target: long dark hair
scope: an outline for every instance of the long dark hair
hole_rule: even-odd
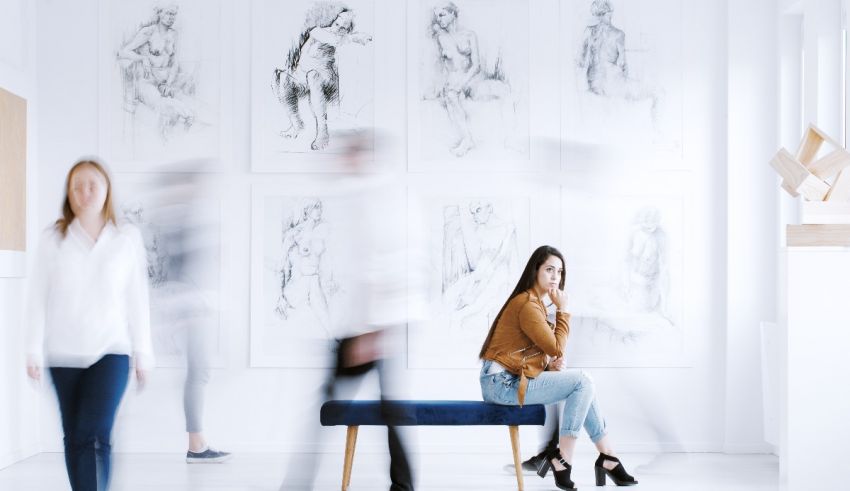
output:
[[[502,314],[510,301],[518,295],[534,287],[539,269],[550,256],[554,256],[560,258],[563,267],[565,263],[563,256],[560,251],[551,246],[545,245],[539,247],[532,253],[518,282],[508,299],[502,307],[493,322],[479,354],[479,358],[483,358],[494,334],[498,322]],[[559,288],[563,291],[565,283],[565,276],[563,273],[560,279]]]

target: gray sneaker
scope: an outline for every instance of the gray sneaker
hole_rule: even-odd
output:
[[[225,461],[232,457],[230,453],[217,450],[211,447],[209,447],[202,452],[197,452],[187,451],[186,458],[186,463],[220,463]]]

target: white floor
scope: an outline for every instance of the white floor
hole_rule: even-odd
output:
[[[182,491],[186,490],[239,491],[279,491],[289,454],[250,454],[244,453],[223,464],[186,465],[180,455],[156,454],[118,454],[114,456],[113,491]],[[621,454],[624,463],[640,482],[634,491],[779,491],[778,458],[771,455],[731,455],[699,453],[695,454]],[[504,469],[508,459],[493,455],[423,454],[414,456],[417,471],[418,491],[441,490],[516,490],[515,476]],[[64,491],[69,489],[62,454],[44,453],[0,470],[0,491]],[[355,459],[351,482],[350,491],[379,491],[388,489],[387,456],[362,454]],[[329,454],[322,457],[314,490],[340,490],[342,454]],[[592,468],[595,455],[578,455],[573,476],[579,489],[595,490]],[[550,473],[544,481],[533,474],[526,474],[525,490],[556,490]],[[609,481],[608,489],[615,488]]]

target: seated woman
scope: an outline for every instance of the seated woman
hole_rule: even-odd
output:
[[[546,404],[565,401],[559,434],[559,449],[554,449],[541,464],[537,474],[544,478],[550,467],[554,467],[555,485],[562,490],[575,490],[575,485],[570,478],[574,451],[579,430],[583,426],[600,453],[595,463],[596,484],[604,486],[606,474],[619,486],[638,484],[615,456],[607,435],[606,425],[597,404],[592,381],[584,372],[577,370],[563,370],[563,356],[569,329],[569,315],[566,311],[567,297],[564,291],[564,262],[562,254],[551,246],[542,246],[533,252],[513,292],[496,317],[479,354],[483,362],[480,378],[483,398],[486,402],[505,405]],[[557,309],[555,326],[548,323],[543,299],[546,294]]]

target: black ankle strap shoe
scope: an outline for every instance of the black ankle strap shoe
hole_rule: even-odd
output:
[[[626,471],[624,467],[618,458],[602,453],[601,452],[595,463],[596,486],[605,486],[606,482],[606,474],[618,486],[631,486],[639,483],[630,475]],[[607,469],[602,465],[606,461],[618,462],[614,469]]]
[[[538,475],[542,478],[547,474],[549,469],[552,468],[556,487],[565,491],[577,491],[575,484],[571,479],[571,474],[572,466],[563,459],[558,450],[554,450],[549,453],[547,457],[538,471]],[[566,469],[558,471],[553,468],[552,460],[556,460]]]

